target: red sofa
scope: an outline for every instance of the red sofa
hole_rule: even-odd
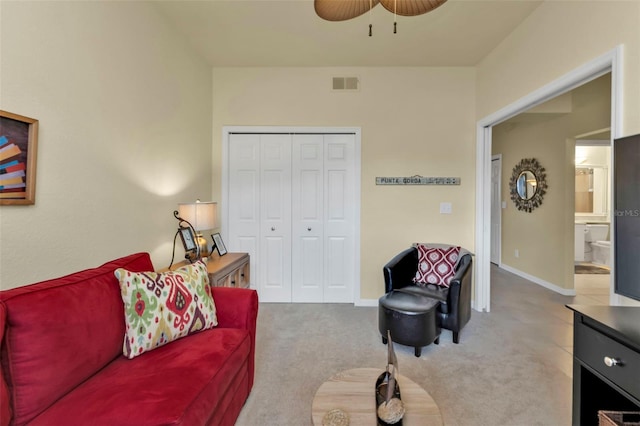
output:
[[[118,282],[113,273],[119,267],[135,272],[154,271],[149,254],[138,253],[109,262],[99,267],[51,280],[0,292],[0,425],[156,425],[233,425],[253,386],[255,339],[258,299],[255,290],[213,287],[212,292],[217,311],[218,326],[177,340],[131,359],[124,358],[122,351],[125,328],[123,305]]]

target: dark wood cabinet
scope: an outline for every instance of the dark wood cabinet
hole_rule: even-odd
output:
[[[567,305],[574,313],[573,403],[572,416],[572,424],[578,426],[598,425],[598,410],[617,411],[640,411],[640,307],[600,306],[589,306]]]

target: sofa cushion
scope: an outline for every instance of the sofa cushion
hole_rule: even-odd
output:
[[[34,420],[30,425],[116,425],[120,426],[135,425],[193,425],[220,424],[215,417],[224,415],[230,402],[228,398],[237,395],[243,402],[248,395],[247,378],[247,364],[251,346],[249,330],[222,328],[213,328],[184,338],[146,353],[131,360],[121,356],[77,388],[65,396]]]
[[[9,391],[1,369],[0,370],[0,426],[7,426],[11,418],[11,411]],[[6,319],[6,313],[4,305],[0,304],[0,350],[2,349]]]
[[[412,247],[416,248],[421,245],[430,248],[441,248],[446,249],[452,246],[450,244],[432,243],[412,243]],[[459,255],[454,268],[457,271],[460,262],[463,256],[468,255],[473,256],[473,253],[466,249],[462,247],[460,247]]]
[[[454,246],[447,248],[434,248],[423,245],[418,245],[418,267],[413,281],[419,285],[433,284],[446,287],[449,287],[450,282],[455,274],[455,266],[459,258],[460,246]]]
[[[1,292],[0,302],[6,310],[7,322],[2,350],[2,362],[11,396],[15,424],[25,424],[122,353],[122,341],[124,333],[123,308],[118,282],[114,275],[115,270],[122,267],[132,271],[154,270],[148,253],[138,253],[109,262],[99,267],[75,273],[67,276]]]
[[[251,336],[252,345],[248,363],[249,374],[248,381],[248,386],[251,390],[254,381],[256,325],[259,305],[257,291],[253,289],[248,289],[225,287],[211,287],[213,297],[216,302],[216,311],[219,328],[238,328],[248,330]]]
[[[123,352],[129,359],[193,333],[213,327],[217,325],[216,308],[210,291],[207,267],[201,259],[192,264],[186,265],[176,270],[161,273],[151,272],[133,272],[120,268],[114,272],[119,281],[124,307],[124,316],[126,331],[123,344]]]

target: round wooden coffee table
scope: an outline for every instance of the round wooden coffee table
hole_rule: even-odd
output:
[[[349,414],[350,426],[359,425],[368,426],[375,425],[377,421],[374,390],[376,380],[384,370],[373,368],[358,368],[344,371],[336,374],[321,385],[315,395],[312,405],[312,421],[315,426],[322,426],[322,419],[327,412],[333,409],[340,409]],[[403,426],[421,425],[422,426],[439,425],[443,424],[439,408],[433,399],[423,388],[403,375],[399,375],[398,380],[401,395],[406,411],[402,422]]]

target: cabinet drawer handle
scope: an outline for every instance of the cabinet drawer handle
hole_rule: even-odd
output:
[[[241,277],[244,278],[245,276],[245,274],[243,273],[241,273]]]
[[[275,227],[271,227],[271,231],[275,231],[276,228]]]
[[[235,280],[232,280],[231,283],[233,285],[235,285]]]
[[[619,359],[606,356],[604,358],[604,362],[606,366],[611,367],[617,366],[618,365],[622,365],[622,363]]]

